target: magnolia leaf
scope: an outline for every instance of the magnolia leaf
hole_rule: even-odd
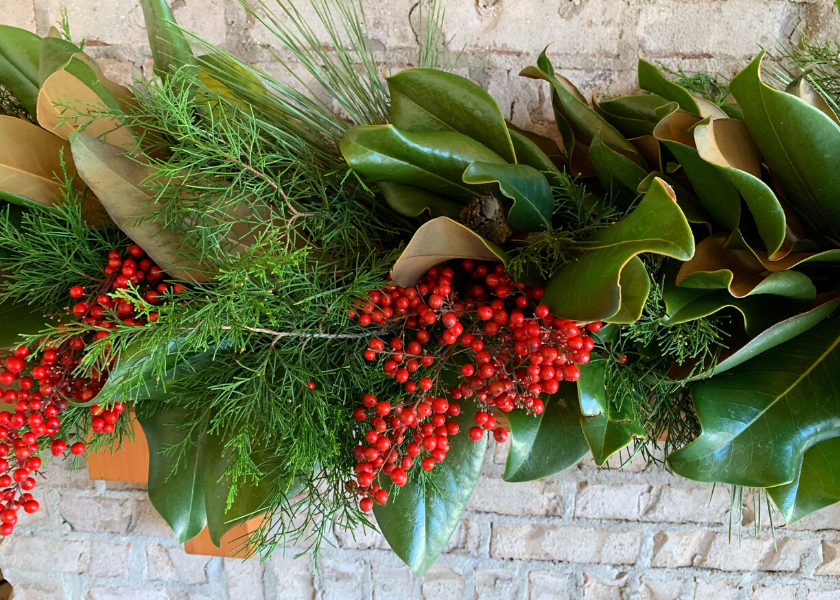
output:
[[[94,62],[85,55],[79,47],[71,42],[66,40],[59,35],[59,37],[49,36],[40,39],[39,56],[39,69],[38,74],[39,86],[43,85],[50,76],[57,71],[65,67],[74,56],[85,56],[89,65]]]
[[[501,111],[491,96],[478,85],[461,76],[436,69],[416,68],[401,71],[387,79],[391,100],[391,122],[398,130],[413,132],[458,132],[479,142],[510,163],[517,163],[516,154]]]
[[[392,280],[402,286],[412,286],[433,266],[454,258],[494,261],[505,261],[508,257],[503,250],[463,225],[446,217],[441,217],[428,221],[417,230],[391,271]]]
[[[386,505],[374,505],[374,513],[379,528],[393,550],[411,569],[417,577],[422,577],[444,549],[458,525],[480,475],[486,451],[486,436],[476,443],[468,437],[468,429],[474,425],[473,418],[479,408],[476,403],[466,402],[461,405],[461,414],[453,419],[460,427],[460,433],[450,437],[450,448],[444,461],[435,465],[433,478],[423,478],[419,483],[415,475],[404,487],[397,489],[380,477],[380,484],[388,489],[389,499]]]
[[[421,188],[403,184],[383,181],[379,182],[378,186],[389,206],[397,213],[405,216],[414,217],[420,216],[426,210],[431,218],[442,216],[457,218],[463,206],[444,197]]]
[[[133,94],[128,89],[102,78],[81,59],[75,56],[68,63],[66,67],[55,72],[48,77],[41,88],[38,98],[38,120],[40,125],[46,129],[65,139],[69,139],[70,134],[83,127],[87,135],[99,138],[106,142],[129,149],[136,147],[136,142],[130,130],[114,117],[100,117],[98,113],[104,110],[123,110],[133,100]]]
[[[689,91],[678,84],[667,79],[656,66],[642,58],[640,51],[638,63],[638,76],[639,86],[645,90],[658,95],[669,101],[678,103],[682,110],[701,117],[722,118],[726,117],[726,113],[713,104],[703,99],[693,96]]]
[[[690,444],[667,457],[669,465],[677,474],[696,481],[717,482],[754,487],[772,487],[793,482],[807,450],[821,441],[840,436],[840,389],[831,381],[840,370],[840,320],[829,318],[810,330],[720,375],[691,386],[691,393],[702,429],[701,435]]]
[[[702,159],[716,166],[738,190],[745,201],[752,215],[761,238],[771,256],[781,248],[786,236],[786,220],[784,210],[770,187],[761,180],[761,156],[744,122],[733,119],[717,119],[707,123],[700,123],[693,129],[697,151]]]
[[[35,116],[37,112],[37,100],[40,83],[38,76],[40,38],[35,34],[25,30],[7,25],[0,25],[0,84],[4,87],[20,102],[30,115]]]
[[[164,78],[183,67],[195,67],[196,61],[189,44],[177,24],[166,0],[140,0],[153,58],[155,73]]]
[[[554,92],[555,108],[572,129],[574,133],[573,142],[577,141],[588,144],[600,129],[602,140],[612,146],[617,150],[625,153],[629,156],[635,156],[641,161],[637,151],[621,134],[600,115],[586,103],[585,99],[571,82],[556,73],[546,55],[544,50],[538,59],[537,67],[531,66],[523,70],[519,75],[535,79],[541,79],[547,81],[552,85]],[[563,135],[563,142],[567,145],[567,136]]]
[[[832,119],[836,124],[840,125],[840,120],[835,112],[830,106],[822,94],[816,91],[812,85],[807,81],[807,75],[803,75],[795,79],[786,87],[785,92],[801,99],[822,112]]]
[[[780,509],[788,526],[821,509],[840,502],[840,437],[833,437],[817,443],[806,450],[792,481],[785,485],[770,487],[766,491]]]
[[[169,525],[182,543],[198,535],[206,525],[204,474],[206,462],[206,447],[207,439],[194,428],[182,428],[187,412],[180,407],[162,404],[158,406],[154,414],[148,417],[138,417],[149,446],[149,460],[148,495],[153,506]],[[179,451],[172,451],[172,446],[177,446]]]
[[[559,176],[560,172],[551,156],[556,160],[562,161],[562,156],[556,144],[553,140],[535,134],[523,133],[511,128],[510,134],[517,156],[518,163],[532,167],[544,175],[552,185],[558,186],[562,183]],[[553,149],[553,154],[549,154]]]
[[[620,312],[622,305],[622,288],[620,280],[624,266],[640,253],[652,252],[687,261],[694,253],[694,241],[689,224],[677,204],[673,191],[662,180],[656,179],[638,205],[629,216],[614,224],[597,232],[581,243],[577,258],[560,269],[549,281],[542,300],[554,314],[578,321],[588,322],[609,319]],[[638,277],[634,275],[632,280],[637,281]]]
[[[617,201],[624,206],[629,206],[637,194],[636,190],[647,175],[647,171],[638,164],[626,156],[615,151],[603,143],[599,130],[593,138],[589,150],[589,155],[599,181],[607,191],[617,195]]]
[[[531,166],[520,164],[508,164],[502,165],[483,162],[473,162],[463,174],[463,182],[476,186],[497,183],[502,194],[507,197],[513,199],[513,205],[509,211],[507,221],[513,231],[546,231],[551,229],[551,220],[554,204],[551,188],[545,176]]]
[[[361,126],[348,129],[343,135],[340,146],[344,158],[351,167],[372,182],[388,181],[410,185],[462,200],[468,200],[481,193],[481,188],[464,184],[462,176],[469,165],[476,161],[500,164],[506,164],[504,160],[485,146],[462,134],[454,132],[426,133],[411,133],[398,130],[392,125],[377,126]]]
[[[594,108],[607,122],[613,126],[623,135],[629,139],[653,134],[654,129],[659,120],[656,109],[668,104],[667,100],[655,94],[648,94],[620,97],[602,102],[598,100],[597,91],[593,91],[592,98],[592,104]]]
[[[722,348],[714,364],[701,372],[691,377],[689,381],[704,379],[726,371],[752,358],[809,330],[833,313],[840,304],[840,297],[830,297],[821,300],[819,296],[815,307],[807,311],[777,322],[754,337],[741,344],[734,344],[729,340],[726,348]]]
[[[164,228],[154,220],[155,204],[152,196],[140,184],[157,173],[153,168],[139,163],[124,154],[122,149],[86,135],[77,133],[71,143],[74,160],[80,176],[99,199],[113,221],[163,269],[174,277],[198,283],[207,282],[207,275],[196,262],[183,257],[179,249],[183,244],[183,234]]]
[[[764,160],[785,189],[786,196],[800,215],[809,221],[812,228],[836,240],[840,240],[840,179],[836,174],[836,167],[840,162],[840,127],[828,116],[799,98],[774,89],[761,82],[760,67],[764,55],[763,51],[730,82],[730,89],[744,113],[744,120]]]
[[[207,526],[211,541],[217,546],[221,547],[221,538],[234,527],[265,512],[269,507],[275,492],[280,491],[289,499],[303,489],[302,483],[289,477],[281,477],[280,472],[283,461],[275,456],[273,451],[264,449],[254,451],[249,457],[262,474],[257,482],[253,476],[243,475],[236,480],[236,488],[232,503],[228,509],[228,498],[231,491],[232,477],[225,474],[234,458],[234,451],[225,448],[229,439],[220,434],[207,434],[205,469],[204,478],[205,502],[207,518]]]
[[[0,116],[0,137],[4,141],[0,146],[0,197],[12,203],[26,205],[51,206],[61,199],[64,172],[62,166],[63,159],[71,176],[74,170],[70,145],[63,139],[27,121],[9,116]]]
[[[597,466],[603,466],[611,456],[629,445],[634,437],[645,437],[646,433],[636,416],[628,412],[616,410],[606,398],[606,360],[594,359],[587,364],[579,366],[581,373],[577,388],[582,416],[581,423],[584,436]]]
[[[698,198],[678,184],[665,173],[655,171],[648,174],[640,184],[636,191],[640,194],[645,194],[649,189],[654,180],[658,178],[663,180],[667,184],[674,190],[677,200],[677,204],[683,212],[689,223],[701,223],[706,225],[710,229],[711,218]]]
[[[717,224],[729,231],[736,229],[740,221],[740,198],[737,190],[720,170],[700,157],[695,144],[694,136],[690,131],[692,127],[701,121],[700,117],[684,111],[677,111],[670,114],[657,124],[653,134],[656,139],[663,143],[679,162],[704,208]]]
[[[23,341],[20,336],[26,334],[36,334],[42,331],[49,325],[53,324],[41,308],[23,303],[6,300],[0,304],[0,349],[8,348],[19,345]]]
[[[519,410],[505,414],[510,428],[511,444],[505,465],[504,480],[508,482],[521,482],[537,480],[559,473],[578,463],[587,453],[589,449],[581,428],[581,413],[575,384],[563,381],[557,394],[549,396],[544,394],[542,398],[545,404],[543,413],[535,415]]]
[[[630,324],[638,320],[641,316],[650,291],[650,278],[642,260],[637,256],[633,256],[625,265],[621,272],[619,280],[619,286],[621,290],[621,305],[617,313],[609,318],[609,322],[615,324]]]

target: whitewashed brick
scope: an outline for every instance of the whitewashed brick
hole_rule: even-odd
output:
[[[86,0],[48,0],[47,7],[48,13],[47,18],[50,25],[60,20],[61,8],[66,7],[74,39],[84,39],[96,43],[142,47],[147,46],[148,42],[143,15],[139,5],[133,0],[109,0],[109,2],[90,2]]]
[[[116,545],[98,542],[93,542],[91,549],[91,561],[90,574],[96,577],[124,577],[128,575],[130,568],[129,557],[131,544]]]
[[[790,585],[785,586],[771,587],[761,586],[755,589],[750,597],[750,600],[795,600],[797,591],[796,586]]]
[[[323,559],[321,564],[323,583],[323,600],[363,600],[363,569],[362,564],[358,562],[342,561],[330,559]]]
[[[371,582],[373,590],[373,600],[414,600],[414,587],[412,574],[408,566],[396,567],[383,564],[378,561],[371,561]]]
[[[100,587],[98,586],[91,589],[88,593],[86,600],[190,600],[189,594],[185,591],[167,590],[139,589],[134,589],[123,587],[114,588]]]
[[[458,526],[444,549],[444,553],[450,553],[474,556],[478,554],[479,548],[481,541],[481,533],[480,526],[475,522],[469,519],[465,518],[460,520]]]
[[[423,578],[421,584],[421,592],[424,600],[440,600],[444,598],[459,599],[463,597],[464,585],[464,579],[462,574],[449,567],[441,565],[432,565]]]
[[[640,600],[680,600],[683,588],[683,581],[680,579],[665,581],[645,576],[641,578],[640,587]]]
[[[60,573],[73,573],[80,574],[87,571],[90,565],[90,542],[57,540],[35,537],[17,536],[13,535],[3,540],[0,544],[0,569],[16,569],[39,572],[45,570]]]
[[[315,600],[315,588],[314,579],[308,556],[303,556],[296,558],[281,556],[280,552],[275,552],[270,558],[272,570],[277,581],[277,600]]]
[[[35,0],[16,0],[13,2],[6,3],[0,13],[0,24],[12,26],[25,29],[32,32],[36,32],[37,25],[36,18]]]
[[[44,473],[45,480],[42,487],[70,488],[77,489],[93,489],[95,484],[90,478],[86,464],[83,458],[79,458],[79,464],[77,468],[73,469],[73,461],[66,459],[62,460],[54,458],[48,461]]]
[[[533,571],[528,574],[528,600],[571,600],[568,577],[549,571]]]
[[[626,577],[620,577],[614,580],[606,580],[592,574],[584,573],[584,585],[583,596],[585,600],[626,600],[629,598],[623,589],[626,582]]]
[[[480,569],[475,571],[475,596],[476,600],[507,600],[520,596],[516,579],[516,574],[514,570],[505,569],[487,570]]]
[[[806,595],[806,600],[840,600],[840,589],[836,590],[813,590],[809,591],[807,597]]]
[[[346,529],[336,526],[334,532],[338,540],[340,547],[355,550],[382,549],[388,549],[389,547],[383,535],[375,529],[368,527],[363,528],[361,527],[351,530]]]
[[[685,567],[692,566],[696,558],[706,553],[714,538],[715,533],[707,531],[686,532],[673,533],[659,532],[654,537],[653,556],[650,564],[655,567]]]
[[[717,534],[705,557],[698,557],[694,562],[695,566],[710,568],[726,571],[745,571],[754,570],[777,571],[795,571],[799,569],[802,555],[811,545],[810,541],[791,538],[777,538],[775,542],[772,538],[753,538],[745,535],[740,541],[735,537],[730,544],[727,534]]]
[[[116,83],[131,85],[136,75],[135,70],[134,63],[130,61],[120,61],[109,58],[99,58],[96,61],[105,77]],[[147,486],[144,484],[133,484],[130,489],[141,489]],[[129,483],[127,482],[108,482],[111,489],[118,489],[112,488],[110,484],[115,483]]]
[[[813,531],[830,530],[836,530],[840,529],[840,504],[835,504],[809,515],[801,520],[786,526],[787,529],[794,530],[809,530]]]
[[[468,505],[468,509],[483,512],[516,515],[522,514],[533,515],[563,515],[563,505],[562,491],[559,485],[542,480],[522,483],[507,483],[498,479],[481,477],[478,482]]]
[[[182,546],[172,547],[165,547],[155,545],[146,547],[147,572],[150,579],[160,581],[173,581],[196,584],[206,583],[208,579],[206,568],[212,557],[187,554]]]
[[[173,535],[173,531],[151,504],[147,497],[135,500],[131,524],[128,529],[128,534],[147,537],[168,537]]]
[[[223,567],[229,595],[231,600],[264,600],[265,596],[263,581],[265,566],[256,558],[245,560],[230,558],[224,558]]]
[[[132,519],[133,501],[128,499],[91,496],[82,496],[71,493],[61,494],[60,513],[63,519],[68,522],[74,531],[96,533],[125,533]]]
[[[172,10],[173,16],[178,23],[195,35],[212,44],[220,44],[225,40],[226,30],[224,16],[224,0],[183,0],[176,2],[172,2]]]
[[[739,592],[739,584],[737,580],[728,580],[708,582],[697,580],[695,588],[694,600],[737,600]]]
[[[822,540],[821,544],[822,548],[822,563],[815,569],[815,574],[820,575],[840,575],[840,541]]]
[[[712,485],[707,486],[686,488],[670,486],[657,486],[653,487],[650,494],[642,499],[642,504],[640,514],[640,520],[649,522],[694,523],[719,523],[728,518],[727,512],[730,507],[729,491],[721,486],[717,487],[712,495]]]
[[[493,524],[490,553],[493,558],[508,559],[520,559],[553,560],[566,562],[620,564],[634,564],[639,556],[641,537],[638,532],[612,532],[591,528],[569,527],[559,527],[550,525],[536,524],[522,526]]]
[[[0,587],[0,598],[5,597],[4,594],[13,592],[13,600],[66,600],[61,582],[52,579],[48,577],[44,577],[37,580],[21,579],[15,578],[13,587],[7,583]]]
[[[590,485],[585,483],[579,484],[575,505],[575,514],[576,518],[638,520],[642,509],[643,498],[649,498],[651,486],[642,484],[611,486],[607,485]]]

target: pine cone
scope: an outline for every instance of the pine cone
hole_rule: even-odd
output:
[[[509,239],[513,232],[507,225],[507,212],[499,199],[491,194],[485,194],[474,199],[461,210],[460,217],[460,222],[478,234],[492,242],[498,244],[503,243]]]

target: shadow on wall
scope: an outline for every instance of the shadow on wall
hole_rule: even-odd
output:
[[[0,600],[12,600],[14,595],[12,585],[2,576],[2,572],[0,572]]]

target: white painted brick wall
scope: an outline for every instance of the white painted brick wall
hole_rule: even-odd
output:
[[[148,502],[143,485],[91,482],[84,467],[74,472],[54,463],[37,491],[43,510],[22,520],[14,536],[0,542],[0,568],[14,586],[19,600],[579,600],[840,600],[840,507],[833,507],[776,532],[775,544],[764,513],[758,539],[750,536],[755,517],[751,498],[734,511],[730,544],[729,490],[683,481],[636,458],[619,473],[620,458],[610,460],[611,470],[598,470],[590,459],[544,482],[508,484],[501,481],[506,444],[490,451],[480,483],[447,550],[421,581],[413,577],[377,532],[335,532],[317,570],[310,556],[277,552],[266,562],[187,556]],[[588,93],[597,87],[617,93],[634,88],[636,49],[668,64],[730,75],[756,53],[759,44],[772,49],[778,39],[789,39],[797,26],[816,38],[840,37],[840,22],[832,0],[447,0],[446,36],[455,36],[454,48],[466,48],[459,69],[486,87],[514,123],[548,133],[554,125],[546,87],[517,75],[547,44],[555,65]],[[75,37],[88,37],[88,48],[111,77],[123,81],[150,76],[152,66],[138,0],[0,0],[0,21],[44,34],[66,5]],[[182,24],[274,74],[282,73],[263,43],[271,43],[271,34],[248,19],[235,0],[172,0],[173,12]],[[364,0],[373,43],[390,69],[411,65],[415,35],[408,17],[417,0]],[[305,13],[307,0],[293,1]]]

